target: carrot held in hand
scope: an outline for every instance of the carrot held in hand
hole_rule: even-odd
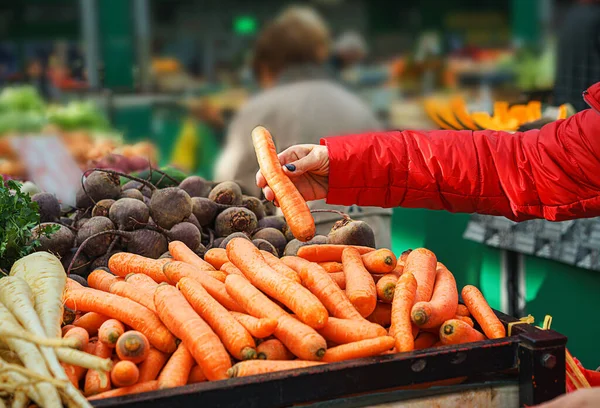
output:
[[[111,372],[111,378],[112,384],[118,387],[124,387],[133,385],[138,382],[139,376],[139,369],[133,362],[129,361],[120,361],[115,364]]]
[[[454,319],[445,322],[441,327],[439,332],[440,340],[444,345],[459,344],[480,341],[485,339],[484,335],[461,320],[454,320]]]
[[[386,303],[390,303],[392,302],[398,277],[398,276],[392,273],[388,273],[376,282],[377,294],[379,301]]]
[[[323,361],[328,362],[334,362],[367,357],[376,356],[394,347],[395,339],[389,336],[383,336],[370,339],[367,339],[356,342],[345,344],[328,349],[323,357]]]
[[[184,243],[180,241],[171,241],[169,244],[169,251],[175,260],[188,263],[202,270],[210,270],[215,271],[215,268],[209,263],[205,261],[190,249]]]
[[[377,302],[377,295],[375,282],[364,266],[359,252],[353,248],[348,248],[343,251],[342,257],[342,261],[346,278],[346,293],[350,301],[356,308],[363,318],[369,316],[375,309]]]
[[[109,319],[103,323],[100,327],[98,331],[98,337],[99,341],[112,348],[116,347],[117,342],[120,336],[124,334],[125,330],[123,324],[119,321],[115,319]]]
[[[139,378],[138,382],[143,383],[149,381],[156,380],[159,374],[163,368],[169,358],[168,355],[156,349],[151,347],[146,358],[139,366]]]
[[[301,283],[301,279],[298,275],[297,271],[292,268],[281,261],[281,260],[271,253],[266,251],[261,250],[260,253],[262,254],[265,261],[272,269],[281,274],[296,282]]]
[[[261,342],[257,349],[257,353],[258,359],[267,360],[293,360],[295,357],[285,346],[280,340],[276,339],[272,339]]]
[[[194,358],[190,352],[184,344],[185,343],[180,343],[177,350],[172,355],[165,365],[158,378],[159,385],[158,389],[172,388],[182,386],[187,384],[190,372],[195,363]]]
[[[151,381],[140,383],[127,387],[120,388],[100,393],[87,399],[91,400],[96,400],[108,398],[112,398],[127,395],[140,393],[153,391],[158,389],[158,381],[154,380],[156,381]]]
[[[352,247],[357,250],[362,255],[376,250],[370,247],[352,245],[330,244],[315,244],[313,245],[307,245],[303,246],[298,249],[297,256],[301,257],[312,262],[326,262],[330,261],[341,262],[344,249]]]
[[[277,327],[278,323],[276,319],[270,318],[257,318],[253,316],[243,313],[235,312],[231,311],[230,313],[253,337],[261,339],[271,336],[275,331]]]
[[[392,304],[390,333],[395,337],[396,341],[395,349],[399,352],[410,351],[414,349],[414,341],[413,328],[411,318],[411,310],[413,306],[417,291],[417,282],[415,277],[409,272],[405,272],[398,280],[395,291],[394,298]]]
[[[122,278],[106,271],[102,269],[96,269],[90,273],[87,278],[88,286],[91,288],[97,289],[106,292],[108,292],[112,284],[118,281],[123,280]]]
[[[268,130],[261,126],[258,126],[252,130],[252,139],[257,159],[261,172],[269,186],[272,190],[294,237],[303,242],[308,241],[314,237],[316,232],[315,223],[309,208],[304,199],[293,183],[283,171],[271,135]]]
[[[413,323],[422,328],[431,328],[440,326],[443,322],[455,317],[458,304],[458,295],[455,278],[452,274],[443,264],[439,263],[436,275],[433,293],[430,301],[417,302],[413,307],[411,312],[411,316]]]
[[[219,270],[223,264],[224,264],[230,261],[227,257],[226,250],[222,248],[210,248],[204,255],[204,261],[210,264],[217,270]]]
[[[486,336],[491,339],[501,338],[506,336],[506,331],[504,326],[492,310],[481,292],[475,287],[471,285],[468,285],[463,288],[461,293],[463,300],[469,311],[473,317],[481,327]]]
[[[388,249],[381,249],[369,252],[361,256],[365,267],[370,273],[385,274],[392,272],[396,266],[397,262],[396,257],[393,252]]]
[[[228,372],[229,378],[242,377],[270,373],[280,371],[304,368],[320,365],[325,363],[310,361],[297,360],[287,361],[259,360],[253,360],[251,361],[246,361],[235,364]]]
[[[341,319],[330,317],[325,327],[319,330],[319,332],[324,338],[337,344],[343,344],[355,342],[362,340],[384,336],[388,333],[383,327],[365,320],[357,320]]]

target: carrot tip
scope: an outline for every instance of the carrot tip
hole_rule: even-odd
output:
[[[429,318],[428,314],[422,309],[413,310],[411,314],[412,320],[417,326],[421,326],[426,324],[429,319]]]
[[[387,265],[392,265],[393,263],[392,257],[388,256],[386,256],[384,260],[384,263]]]
[[[449,335],[451,335],[454,331],[454,326],[451,324],[446,324],[443,326],[443,330],[444,334]]]
[[[229,378],[233,378],[237,376],[237,371],[238,371],[236,366],[233,366],[227,370],[226,374]]]
[[[255,349],[250,347],[246,347],[242,350],[241,354],[242,353],[243,360],[252,360],[257,358],[257,353]],[[266,355],[265,358],[266,360]]]
[[[257,359],[264,360],[268,359],[267,358],[266,354],[262,353],[258,353],[257,355]]]
[[[322,348],[320,349],[316,352],[316,356],[319,358],[322,358],[325,354],[326,350]]]

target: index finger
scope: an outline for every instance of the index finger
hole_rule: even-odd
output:
[[[267,182],[261,171],[259,170],[256,174],[256,185],[261,189],[267,186]]]

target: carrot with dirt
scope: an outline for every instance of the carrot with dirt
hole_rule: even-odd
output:
[[[109,373],[95,370],[88,370],[85,377],[84,391],[84,395],[88,397],[111,389],[111,385]],[[113,350],[101,342],[97,342],[94,351],[94,355],[101,358],[110,358]]]
[[[471,315],[467,307],[463,304],[459,304],[457,308],[457,310],[456,314],[460,316],[463,316],[470,317]]]
[[[340,289],[345,290],[346,286],[346,279],[345,275],[343,271],[339,272],[335,272],[329,274],[332,279]]]
[[[256,358],[256,345],[250,333],[230,314],[228,310],[213,298],[209,294],[198,281],[188,278],[183,278],[177,283],[177,287],[200,317],[205,320],[219,337],[229,352],[238,360],[246,360]]]
[[[344,344],[328,349],[323,357],[323,361],[328,362],[335,362],[360,358],[370,357],[382,354],[384,352],[389,350],[394,347],[395,339],[389,336],[383,336],[370,339],[361,340],[356,342]]]
[[[298,249],[297,256],[301,257],[312,262],[327,262],[332,261],[341,263],[343,251],[347,248],[354,248],[362,255],[376,250],[370,247],[353,245],[329,244],[315,244],[313,245],[307,245],[303,246]]]
[[[460,320],[468,324],[470,325],[468,326],[474,327],[474,323],[471,317],[465,316],[457,315],[452,318],[455,319]]]
[[[140,393],[154,391],[158,389],[158,380],[143,382],[127,387],[119,388],[112,390],[100,393],[88,398],[90,400],[97,400],[122,396]]]
[[[112,284],[118,281],[122,281],[123,278],[114,275],[108,272],[101,269],[96,269],[89,274],[87,279],[89,287],[95,289],[103,291],[108,293]]]
[[[224,346],[219,338],[205,321],[197,314],[181,292],[174,287],[162,284],[157,288],[154,299],[157,312],[160,318],[177,338],[181,339],[188,349],[209,380],[213,381],[227,378],[227,371],[231,366],[230,358]]]
[[[441,327],[439,333],[440,341],[445,345],[452,345],[480,341],[485,339],[484,335],[463,321],[453,319],[445,322]]]
[[[229,262],[227,262],[221,266],[220,270],[224,272],[228,275],[233,274],[241,276],[245,278],[245,276],[233,263]]]
[[[367,321],[363,319],[362,321],[357,320],[341,319],[330,317],[326,326],[318,331],[325,339],[337,344],[345,344],[367,339],[379,337],[387,335],[387,331],[382,327],[376,324]]]
[[[111,382],[113,386],[120,387],[124,387],[131,386],[137,383],[139,379],[140,374],[139,369],[133,362],[125,360],[126,361],[120,361],[115,364],[110,374],[111,378]]]
[[[159,389],[172,388],[182,386],[187,384],[191,369],[196,363],[192,355],[184,343],[180,343],[177,350],[172,355],[169,359],[158,377]]]
[[[333,280],[330,275],[322,268],[318,264],[307,261],[302,258],[289,256],[281,259],[283,263],[297,272],[301,279],[304,286],[308,288],[322,303],[325,306],[332,316],[343,319],[364,320],[364,319],[351,302],[346,295]]]
[[[226,280],[226,287],[229,294],[251,315],[258,318],[270,318],[277,319],[278,324],[274,334],[293,354],[302,359],[307,360],[319,360],[325,352],[326,347],[326,343],[325,339],[309,326],[303,323],[299,320],[291,316],[245,279],[235,275],[229,275]]]
[[[251,335],[255,338],[262,339],[271,336],[275,331],[277,327],[278,323],[276,319],[270,318],[257,318],[248,314],[231,311],[230,313]]]
[[[506,331],[504,326],[492,310],[480,290],[471,285],[467,285],[462,290],[461,294],[464,302],[473,318],[475,319],[480,326],[487,337],[491,339],[506,337]]]
[[[280,340],[276,339],[271,339],[261,342],[257,348],[257,355],[258,359],[267,360],[292,360],[296,358],[285,346]]]
[[[166,354],[152,347],[151,347],[146,358],[139,366],[139,378],[138,382],[143,383],[149,381],[156,380],[159,374],[170,357]]]
[[[118,281],[113,283],[110,287],[109,292],[113,294],[127,298],[155,312],[155,309],[153,301],[153,297],[150,296],[145,292],[139,289],[133,285],[124,281]]]
[[[77,343],[73,347],[78,350],[84,350],[89,342],[89,336],[88,332],[84,329],[79,327],[74,327],[66,333],[63,339],[71,339]]]
[[[301,279],[298,275],[297,271],[293,269],[271,253],[266,251],[261,250],[260,252],[263,256],[267,264],[274,270],[284,276],[285,276],[294,281],[301,283]]]
[[[397,259],[393,252],[388,249],[377,249],[379,250],[372,251],[362,255],[362,260],[366,269],[371,273],[384,274],[391,273],[395,268],[397,264]]]
[[[355,248],[346,248],[342,254],[342,260],[346,282],[346,294],[349,300],[363,317],[369,316],[375,309],[377,302],[377,295],[376,286],[371,275],[364,266],[360,253]]]
[[[117,356],[122,360],[130,361],[136,364],[140,363],[148,356],[150,349],[150,344],[146,336],[140,332],[130,330],[120,336],[117,341],[115,349]]]
[[[341,262],[331,261],[327,261],[325,262],[318,262],[319,266],[321,266],[325,271],[329,273],[338,272],[343,272],[343,266]]]
[[[147,275],[157,283],[168,282],[167,277],[163,274],[162,269],[164,264],[171,260],[167,258],[159,259],[153,259],[130,253],[121,252],[113,255],[109,258],[108,266],[111,272],[123,278],[132,273],[136,274],[141,273]]]
[[[394,336],[396,340],[395,348],[399,352],[410,351],[414,349],[414,338],[413,327],[411,319],[411,310],[415,302],[417,290],[417,281],[411,272],[405,272],[398,280],[395,291],[394,298],[392,304],[390,334]]]
[[[206,274],[202,271],[191,265],[177,261],[173,261],[166,264],[163,269],[166,276],[175,284],[183,277],[187,277],[198,281],[206,290],[211,296],[227,309],[231,311],[244,312],[244,311],[233,299],[227,292],[224,283]]]
[[[385,303],[392,303],[393,298],[396,285],[398,280],[398,276],[392,273],[388,273],[379,279],[376,284],[377,294],[378,300]]]
[[[371,322],[379,325],[383,327],[389,327],[391,324],[391,315],[392,305],[387,303],[378,302],[376,307],[372,314],[367,317],[367,320]]]
[[[413,275],[416,280],[418,288],[414,303],[423,302],[427,302],[431,300],[437,271],[437,259],[434,253],[424,248],[419,248],[408,253],[404,270],[404,274],[409,273]]]
[[[73,326],[84,328],[88,333],[90,337],[97,335],[99,329],[104,322],[111,318],[95,312],[87,312],[73,322]]]
[[[411,318],[414,323],[421,328],[431,328],[438,327],[445,321],[453,318],[456,314],[458,303],[458,294],[455,279],[453,275],[443,264],[439,263],[436,275],[433,292],[430,301],[417,302],[413,307],[411,313]]]
[[[427,332],[420,332],[414,342],[414,350],[419,350],[428,348],[432,347],[435,343],[439,341],[438,335],[433,333]]]
[[[264,374],[287,370],[306,368],[324,364],[324,363],[313,361],[293,360],[289,361],[283,360],[255,360],[251,361],[246,361],[235,364],[228,372],[228,376],[231,378],[242,377]]]
[[[189,375],[188,377],[187,384],[193,384],[207,381],[207,379],[199,365],[195,365],[191,370]]]
[[[219,270],[223,264],[224,264],[230,261],[227,257],[226,250],[222,248],[210,248],[204,255],[204,261],[210,264],[217,270]]]
[[[169,251],[172,256],[175,260],[187,263],[196,267],[202,270],[209,270],[216,271],[215,267],[201,258],[189,248],[181,241],[173,241],[169,243]]]
[[[254,246],[252,242],[241,238],[234,238],[227,245],[227,254],[232,263],[241,270],[249,281],[255,286],[269,296],[282,303],[296,314],[302,322],[313,328],[319,328],[325,326],[328,316],[327,310],[317,297],[299,283],[279,274],[268,265],[259,250]]]
[[[256,126],[252,132],[252,139],[260,170],[270,188],[273,192],[281,210],[294,237],[300,241],[305,242],[310,240],[315,236],[316,230],[314,220],[306,202],[289,177],[283,172],[272,137],[268,130],[261,126]]]

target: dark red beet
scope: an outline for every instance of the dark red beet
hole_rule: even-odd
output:
[[[110,208],[109,213],[109,218],[120,230],[129,231],[144,225],[149,221],[149,209],[142,201],[131,198],[121,198],[114,203]]]
[[[210,192],[208,198],[217,203],[221,204],[238,206],[242,204],[242,192],[240,186],[236,183],[232,181],[226,181],[216,185]]]
[[[135,189],[126,189],[128,190],[123,190],[120,196],[120,198],[130,198],[135,199],[140,201],[144,201],[144,197],[142,193],[139,190]]]
[[[252,242],[259,250],[263,250],[271,253],[275,256],[279,256],[277,249],[269,242],[263,239],[253,239]]]
[[[208,197],[211,188],[208,182],[203,178],[199,176],[194,175],[186,178],[179,184],[179,188],[185,191],[192,197]]]
[[[291,240],[286,246],[284,252],[283,256],[296,256],[299,248],[306,245],[320,244],[324,244],[328,243],[328,237],[321,235],[317,235],[311,240],[306,242],[302,242],[296,239]]]
[[[105,172],[97,171],[92,171],[86,178],[83,184],[84,190],[92,201],[96,202],[105,199],[114,199],[118,198],[121,192],[121,189],[119,176]]]
[[[128,238],[127,248],[128,252],[134,253],[143,256],[154,259],[158,259],[162,254],[168,250],[168,243],[164,235],[158,232],[147,229],[142,229],[140,230],[132,231]]]
[[[251,210],[256,216],[258,221],[265,217],[265,211],[264,207],[262,203],[258,198],[250,196],[243,196],[243,206]]]
[[[177,224],[170,229],[167,234],[169,240],[174,241],[180,241],[186,244],[187,247],[194,251],[198,249],[201,244],[201,234],[199,230],[192,224],[188,222],[184,222]]]
[[[334,224],[333,228],[328,235],[328,242],[332,244],[357,245],[375,248],[375,240],[374,233],[370,226],[363,221],[359,221],[343,219]]]
[[[42,223],[40,226],[33,229],[32,234],[34,238],[39,238],[40,246],[35,249],[38,251],[45,251],[50,252],[60,257],[66,256],[74,245],[75,235],[68,227],[54,223]],[[57,225],[59,229],[48,237],[44,235],[39,236],[39,229],[48,225]]]
[[[61,212],[60,205],[56,197],[52,194],[44,192],[36,194],[32,196],[31,200],[37,203],[38,205],[40,217],[40,222],[55,222],[60,216]]]
[[[193,213],[196,218],[202,227],[210,225],[213,223],[218,213],[229,207],[229,206],[222,205],[218,204],[211,200],[207,198],[199,197],[192,198],[193,208]]]
[[[226,237],[222,239],[222,240],[219,244],[220,249],[221,248],[226,248],[227,243],[232,239],[235,238],[244,238],[248,240],[250,240],[250,239],[247,234],[246,234],[242,232],[235,232],[237,233],[233,233]],[[213,247],[217,247],[214,244]],[[217,240],[214,241],[217,242]]]
[[[212,247],[215,248],[220,248],[221,243],[224,241],[225,237],[219,237],[214,239]],[[247,239],[247,236],[246,237]]]
[[[94,217],[88,220],[78,231],[76,240],[77,246],[81,246],[84,241],[95,234],[106,231],[111,231],[115,229],[113,222],[108,217]],[[92,240],[84,249],[84,253],[91,258],[100,256],[105,253],[106,253],[114,237],[110,235],[102,235]]]
[[[262,219],[258,221],[258,228],[274,228],[284,233],[284,229],[287,225],[287,224],[283,216],[267,216]]]
[[[71,274],[79,275],[86,278],[91,271],[91,261],[86,255],[82,253],[78,257],[71,270]],[[61,262],[66,271],[74,257],[76,250],[71,249],[70,253],[65,256],[66,257],[61,258]]]
[[[110,208],[115,202],[115,200],[111,199],[104,199],[96,203],[96,204],[93,208],[91,213],[92,217],[99,216],[108,217]]]
[[[72,272],[73,274],[68,277],[71,279],[72,279],[78,283],[85,287],[89,287],[87,282],[86,278],[73,272]]]
[[[150,213],[155,223],[162,228],[169,229],[189,217],[192,213],[192,201],[189,195],[184,191],[176,187],[168,187],[154,192],[151,199],[150,206]]]
[[[255,214],[246,208],[242,207],[233,207],[225,210],[216,217],[215,224],[215,232],[217,236],[228,236],[235,232],[242,232],[251,233],[257,226],[257,220]]]
[[[282,232],[274,228],[262,228],[264,229],[259,229],[253,234],[252,238],[253,240],[258,239],[265,240],[272,244],[275,248],[277,250],[278,256],[282,256],[284,251],[287,244],[287,240]]]

